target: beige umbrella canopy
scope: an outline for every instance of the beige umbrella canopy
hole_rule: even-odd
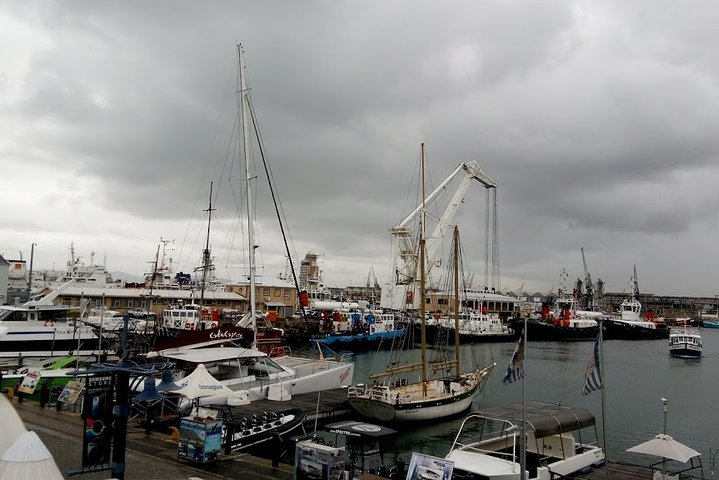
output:
[[[2,434],[0,434],[0,455],[2,455],[13,443],[20,435],[27,431],[22,420],[13,406],[5,396],[0,395],[0,421],[2,425]]]
[[[4,480],[63,480],[63,476],[50,453],[34,431],[24,431],[13,443],[0,458],[0,478]]]
[[[664,434],[657,434],[653,439],[628,449],[626,452],[641,453],[674,460],[685,463],[694,457],[701,455],[699,452],[673,439],[670,435]]]

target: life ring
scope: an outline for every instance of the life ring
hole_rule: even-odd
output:
[[[190,330],[194,330],[194,323],[190,322],[186,322],[185,325],[185,329]]]
[[[52,320],[46,320],[44,324],[46,327],[50,327],[54,326],[54,321]]]
[[[216,328],[218,327],[218,323],[217,321],[213,321],[212,323],[211,321],[210,328]]]
[[[376,329],[375,325],[371,325],[370,328],[370,333],[372,334],[376,333]]]

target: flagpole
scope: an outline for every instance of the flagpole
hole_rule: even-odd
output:
[[[599,329],[600,369],[600,379],[602,387],[601,390],[601,406],[602,418],[603,440],[603,447],[605,458],[605,479],[609,479],[608,472],[607,436],[606,423],[606,412],[605,408],[606,402],[606,387],[605,368],[606,366],[604,357],[603,334],[603,321],[598,319]]]
[[[526,379],[527,375],[526,366],[526,360],[523,364],[524,373],[522,379],[522,423],[520,431],[521,435],[520,440],[520,480],[526,480]],[[524,317],[523,334],[523,345],[524,361],[527,357],[527,316]]]

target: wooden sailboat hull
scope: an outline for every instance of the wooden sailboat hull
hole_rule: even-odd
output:
[[[429,421],[448,418],[466,412],[470,407],[474,398],[481,392],[482,388],[493,368],[493,365],[462,375],[459,380],[433,380],[427,382],[427,395],[423,394],[422,384],[418,383],[391,387],[381,386],[350,387],[348,398],[351,407],[364,417],[378,422],[395,423]]]

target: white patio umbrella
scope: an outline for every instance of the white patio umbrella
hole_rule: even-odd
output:
[[[244,405],[249,404],[249,395],[245,392],[236,392],[232,390],[213,377],[207,370],[204,364],[199,364],[194,371],[182,379],[178,383],[180,388],[174,392],[182,395],[191,400],[207,397],[226,397],[228,405]]]
[[[0,436],[0,456],[4,453],[22,433],[26,432],[27,430],[22,420],[12,404],[10,402],[4,395],[0,395],[0,424],[2,424],[2,433]]]
[[[651,455],[678,461],[686,464],[691,458],[701,455],[699,452],[673,439],[670,435],[664,434],[657,434],[653,439],[628,449],[627,452],[640,453]]]
[[[63,476],[50,453],[34,431],[26,431],[20,435],[0,458],[0,478],[4,480],[63,480]]]

